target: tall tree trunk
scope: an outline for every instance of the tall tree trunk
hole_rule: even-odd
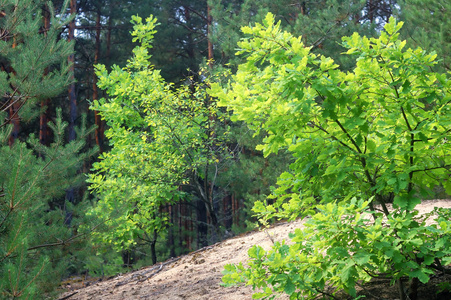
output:
[[[156,230],[153,233],[153,238],[151,242],[150,241],[151,255],[152,263],[155,264],[157,263],[156,246],[156,245],[158,234]]]
[[[68,141],[70,142],[76,139],[75,124],[77,116],[77,105],[75,89],[74,59],[75,59],[73,52],[68,58],[70,78],[71,82],[68,89],[69,107],[69,126]],[[68,42],[74,40],[75,34],[75,18],[69,23]],[[66,201],[73,203],[75,202],[75,192],[73,187],[66,190]],[[70,226],[72,218],[72,213],[66,209],[65,225]],[[70,0],[70,11],[71,15],[76,14],[76,0]]]
[[[94,64],[98,63],[100,52],[100,48],[101,44],[100,43],[101,25],[100,21],[101,19],[101,15],[100,8],[97,9],[96,24],[95,49]],[[95,137],[96,143],[99,148],[99,151],[102,152],[103,150],[103,128],[101,119],[98,111],[94,111],[96,128],[95,131]],[[93,86],[92,84],[93,91],[92,100],[98,100],[97,77],[93,68]]]
[[[108,68],[110,65],[111,43],[111,39],[112,21],[112,10],[111,8],[114,3],[115,2],[113,2],[110,7],[110,15],[108,19],[108,23],[106,41],[106,64]]]
[[[11,101],[10,107],[9,110],[9,118],[10,122],[13,126],[13,128],[9,138],[9,146],[12,147],[15,141],[18,137],[20,130],[20,121],[19,114],[20,106],[20,102],[13,96],[10,101]]]
[[[183,222],[184,235],[185,245],[186,248],[189,252],[191,249],[190,228],[190,217],[191,219],[190,212],[190,207],[185,204],[183,204],[183,216],[182,214]]]
[[[190,60],[189,61],[189,66],[188,66],[191,71],[197,71],[194,69],[198,66],[195,60],[195,51],[193,35],[192,31],[187,32],[187,38],[186,36],[187,41],[185,49],[186,53]],[[192,25],[191,14],[189,8],[186,6],[184,6],[184,16],[188,27]],[[194,72],[195,75],[198,72]]]
[[[50,103],[50,99],[42,99],[40,104],[41,108],[39,136],[40,143],[44,145],[49,145],[50,141],[49,140],[49,129],[48,124],[49,120],[48,111],[48,107]],[[47,32],[50,27],[50,13],[46,4],[43,9],[44,32],[43,34],[47,37]],[[48,69],[46,69],[44,76],[48,75]]]
[[[18,98],[19,92],[16,87],[16,90],[14,94],[10,97],[9,120],[13,127],[12,131],[9,138],[9,145],[11,148],[14,143],[14,142],[18,137],[20,130],[20,122],[19,111],[21,106],[20,103],[20,99]],[[12,48],[16,48],[16,42],[14,37]],[[10,74],[15,72],[11,66],[10,65],[9,70]]]
[[[213,44],[211,41],[212,19],[211,12],[211,8],[208,4],[207,9],[207,35],[208,55],[208,65],[211,69],[213,65],[214,56],[213,53]]]
[[[191,206],[185,204],[186,208],[185,210],[186,214],[185,219],[185,229],[187,234],[186,235],[185,242],[186,240],[186,248],[188,248],[188,252],[192,250],[191,240],[192,240],[191,236],[191,232],[192,214]]]
[[[173,225],[169,227],[168,232],[168,236],[169,256],[171,257],[175,257],[176,255],[175,250],[174,231],[174,227]],[[168,208],[170,221],[170,224],[174,224],[174,219],[175,221],[174,214],[174,205],[170,205]]]
[[[208,245],[208,241],[207,237],[208,233],[207,218],[207,210],[204,201],[200,200],[198,200],[196,204],[197,204],[197,238],[198,248],[200,248],[204,247]]]
[[[41,100],[40,106],[41,106],[40,124],[39,135],[39,140],[41,144],[48,146],[50,142],[49,139],[49,129],[48,124],[50,117],[49,119],[48,112],[48,107],[50,103],[50,99],[44,99],[46,100]]]
[[[374,0],[369,0],[368,3],[368,18],[371,23],[375,22],[374,21],[374,17],[375,7]]]
[[[240,219],[240,204],[239,200],[235,195],[235,193],[233,193],[232,196],[232,202],[234,206],[234,210],[233,214],[234,218],[234,221],[236,225],[239,225]]]
[[[178,210],[178,215],[177,213],[178,221],[177,223],[178,227],[179,234],[178,239],[178,245],[181,252],[183,252],[183,231],[182,212],[182,201],[180,200],[181,201],[177,204]]]
[[[77,116],[77,102],[75,90],[75,85],[74,78],[75,80],[74,68],[75,58],[73,52],[68,58],[70,77],[71,83],[68,88],[69,106],[69,142],[75,140],[76,136],[75,129],[75,123]],[[68,42],[74,40],[75,28],[75,19],[69,23]],[[76,11],[76,0],[70,0],[70,13],[75,15]]]

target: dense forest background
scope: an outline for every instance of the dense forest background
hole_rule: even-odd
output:
[[[235,56],[237,42],[244,36],[239,28],[262,20],[271,11],[283,29],[301,37],[312,52],[334,58],[344,71],[355,66],[340,55],[344,50],[340,43],[342,37],[357,32],[362,35],[377,36],[392,15],[406,22],[400,34],[409,47],[420,46],[438,53],[439,63],[433,67],[440,72],[450,72],[451,22],[451,5],[448,1],[404,0],[370,0],[276,1],[220,0],[108,1],[86,0],[79,1],[0,0],[0,236],[0,299],[35,299],[52,295],[60,280],[75,275],[108,276],[124,270],[154,263],[203,247],[257,226],[251,208],[256,200],[265,201],[280,174],[294,161],[286,154],[264,156],[255,146],[261,142],[262,134],[256,135],[244,123],[232,120],[226,111],[215,106],[215,99],[204,93],[209,84],[205,77],[223,76],[225,70],[234,71],[244,59]],[[120,164],[120,154],[109,151],[122,140],[107,133],[111,125],[102,119],[102,105],[112,93],[107,81],[98,85],[98,74],[127,66],[136,44],[129,32],[133,31],[132,16],[148,17],[152,14],[157,20],[150,60],[159,77],[148,78],[150,82],[167,82],[178,95],[195,95],[203,117],[200,127],[183,127],[167,153],[184,150],[183,157],[196,157],[188,162],[179,162],[184,167],[170,171],[178,176],[145,178],[152,172],[144,169],[149,160],[135,161],[134,173],[139,182],[121,182],[121,188],[96,188],[108,165],[102,165],[100,158],[115,157]],[[153,202],[142,205],[139,200],[152,192],[142,188],[151,185],[163,190]],[[191,123],[189,108],[176,107],[178,122]],[[202,131],[201,138],[189,145],[182,139],[189,130]],[[165,160],[175,163],[169,154],[160,153],[159,165]],[[434,198],[443,195],[442,187],[436,187]]]

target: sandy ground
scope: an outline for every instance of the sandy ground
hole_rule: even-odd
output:
[[[251,287],[245,286],[227,288],[220,286],[223,268],[225,264],[244,262],[248,258],[247,251],[253,245],[259,245],[268,250],[273,244],[272,240],[280,241],[288,238],[288,233],[295,230],[293,229],[302,227],[302,221],[296,221],[289,223],[282,223],[266,230],[251,232],[199,250],[189,254],[143,269],[118,276],[109,280],[98,282],[87,287],[75,290],[70,285],[64,286],[68,291],[61,295],[59,299],[80,300],[96,299],[117,300],[122,299],[177,300],[181,299],[210,300],[235,300],[250,299],[253,292]],[[435,207],[442,207],[451,208],[451,200],[429,200],[416,207],[422,213],[427,213]],[[277,299],[289,299],[283,296]]]

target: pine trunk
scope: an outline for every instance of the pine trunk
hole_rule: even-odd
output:
[[[77,116],[77,104],[74,79],[75,79],[74,68],[75,58],[73,52],[68,58],[70,77],[71,83],[68,88],[69,106],[69,142],[75,140],[76,136],[75,129],[75,123]],[[75,32],[75,20],[73,20],[69,23],[68,42],[74,40]],[[76,0],[70,0],[70,13],[75,15],[76,11]]]
[[[94,111],[96,129],[95,130],[95,137],[96,143],[99,148],[100,154],[103,150],[103,127],[101,119],[98,111]],[[100,52],[100,44],[101,24],[100,22],[101,18],[101,14],[100,9],[97,10],[96,23],[95,49],[94,64],[98,63]],[[93,70],[93,86],[92,84],[93,91],[92,100],[98,100],[97,76]]]
[[[12,131],[9,138],[9,146],[11,147],[13,146],[14,142],[18,137],[20,130],[20,124],[19,111],[21,106],[19,101],[21,100],[18,98],[19,92],[16,87],[14,94],[10,97],[9,116],[9,120],[13,127]],[[16,48],[16,42],[14,37],[12,48]],[[12,67],[9,67],[9,71],[10,73],[14,73],[15,72]]]
[[[16,98],[17,97],[11,97],[11,101],[9,111],[9,118],[10,122],[13,126],[13,128],[9,138],[9,146],[12,147],[15,141],[18,137],[20,130],[20,120],[19,116],[20,104]]]
[[[169,256],[171,257],[175,257],[176,255],[175,249],[174,232],[174,226],[169,226],[168,232],[168,236]],[[170,205],[168,208],[170,221],[170,224],[174,224],[174,219],[175,221],[174,214],[174,205]]]
[[[110,66],[110,62],[111,46],[111,38],[112,24],[112,20],[111,11],[110,14],[108,21],[108,24],[106,40],[106,65],[109,66]]]
[[[213,52],[213,44],[211,41],[211,31],[212,23],[211,8],[209,5],[207,8],[207,34],[208,54],[208,64],[210,68],[213,66],[213,61],[214,57]]]
[[[71,53],[68,58],[70,78],[71,83],[68,88],[69,108],[69,126],[68,141],[70,142],[76,140],[75,124],[77,116],[77,105],[75,89],[74,58],[75,60],[74,53]],[[75,34],[75,19],[69,23],[68,42],[74,40]],[[66,190],[66,201],[73,203],[75,202],[75,193],[74,188],[70,188]],[[72,212],[66,209],[65,225],[70,226],[72,218]],[[76,14],[76,0],[70,0],[70,11],[71,15]]]
[[[49,129],[48,124],[49,120],[48,111],[48,107],[50,103],[50,99],[43,99],[45,100],[41,100],[40,107],[41,105],[40,125],[39,132],[39,139],[41,144],[48,146],[50,142],[49,139]],[[50,28],[50,14],[47,6],[46,5],[43,9],[44,32],[44,36],[46,36],[47,32]],[[44,76],[48,75],[48,69],[46,69]]]
[[[200,248],[204,247],[208,245],[207,234],[208,236],[207,217],[207,212],[206,207],[203,201],[198,199],[197,204],[197,236],[198,248]]]

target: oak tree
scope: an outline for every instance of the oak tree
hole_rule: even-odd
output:
[[[356,59],[356,67],[350,72],[342,72],[331,58],[314,54],[303,44],[302,39],[282,30],[272,14],[268,14],[263,23],[241,29],[251,37],[238,43],[239,54],[245,55],[246,62],[241,64],[229,85],[223,88],[218,84],[213,85],[211,93],[233,112],[235,120],[243,120],[256,130],[264,129],[267,133],[260,148],[268,155],[287,148],[295,158],[290,171],[281,175],[273,196],[275,203],[269,206],[257,201],[254,210],[264,220],[273,217],[293,219],[300,216],[311,216],[304,229],[297,229],[291,236],[293,244],[278,243],[268,252],[257,245],[249,251],[251,260],[246,268],[242,265],[226,267],[225,281],[229,283],[242,281],[265,290],[253,296],[268,297],[274,292],[286,292],[293,298],[302,297],[313,299],[319,294],[328,294],[327,285],[344,290],[355,297],[357,280],[365,282],[374,277],[385,276],[398,285],[401,299],[406,299],[405,281],[410,280],[413,294],[418,281],[425,283],[438,271],[442,272],[451,259],[451,253],[447,247],[450,237],[449,210],[436,211],[436,225],[425,225],[431,215],[419,216],[415,207],[435,185],[443,184],[451,195],[450,169],[451,165],[449,134],[451,130],[450,95],[451,82],[446,74],[436,73],[429,68],[436,64],[436,54],[420,49],[404,49],[406,42],[398,39],[401,23],[392,18],[378,38],[367,38],[356,33],[343,39],[342,46],[348,49],[345,54]],[[389,203],[393,203],[393,211],[389,211]]]

